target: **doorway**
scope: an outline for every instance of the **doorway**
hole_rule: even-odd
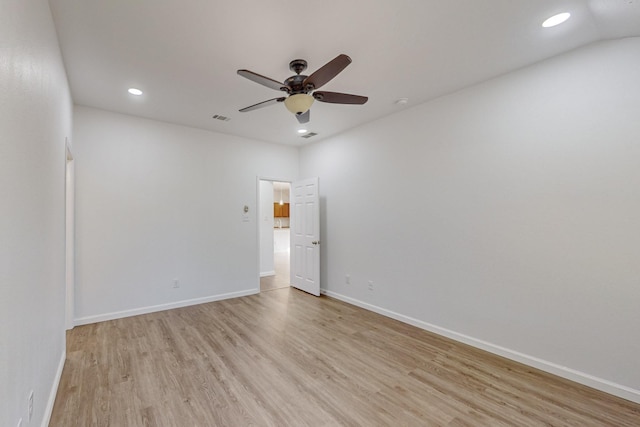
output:
[[[290,187],[290,182],[260,179],[259,184],[259,202],[260,272],[260,292],[290,287]]]

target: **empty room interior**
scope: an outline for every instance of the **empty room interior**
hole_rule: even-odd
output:
[[[0,425],[5,426],[488,426],[640,426],[640,0],[289,1],[186,2],[160,1],[0,0],[0,160],[1,164]]]

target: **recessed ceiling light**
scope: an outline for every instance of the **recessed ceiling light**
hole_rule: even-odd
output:
[[[135,95],[137,96],[142,95],[143,92],[140,90],[136,88],[129,88],[128,91],[130,94]]]
[[[307,129],[298,129],[297,132],[301,134],[307,133],[308,132]]]
[[[553,16],[549,18],[542,23],[542,26],[546,28],[552,27],[560,24],[568,20],[571,15],[567,12],[565,12]]]

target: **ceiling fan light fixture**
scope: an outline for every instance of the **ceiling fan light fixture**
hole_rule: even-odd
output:
[[[315,99],[311,95],[305,94],[295,94],[286,98],[284,102],[285,106],[291,113],[296,114],[302,114],[309,110]]]
[[[283,96],[265,101],[240,109],[239,112],[246,112],[278,103],[284,103],[287,110],[294,114],[299,124],[307,124],[310,120],[310,108],[315,100],[325,103],[336,104],[350,104],[361,105],[367,102],[368,97],[337,92],[315,91],[331,80],[353,61],[347,55],[341,54],[336,57],[308,76],[299,74],[307,67],[306,60],[298,59],[291,61],[289,68],[297,74],[288,78],[283,83],[245,69],[236,70],[238,75],[269,88],[286,92],[288,96]],[[306,135],[313,133],[309,131]]]

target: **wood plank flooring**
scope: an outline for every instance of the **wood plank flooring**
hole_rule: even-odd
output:
[[[640,406],[372,313],[328,297],[317,298],[291,288],[283,288],[251,296],[77,327],[68,332],[67,357],[50,425],[52,427],[120,426],[429,426],[640,426]]]

